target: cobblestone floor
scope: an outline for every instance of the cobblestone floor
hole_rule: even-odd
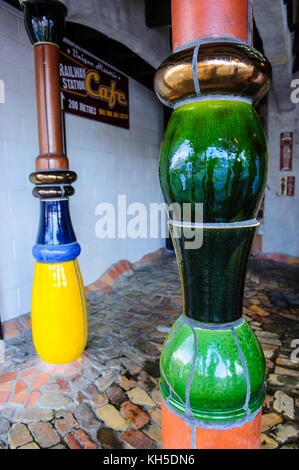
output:
[[[87,297],[89,316],[89,338],[86,351],[80,359],[66,366],[55,366],[43,363],[36,355],[32,343],[29,325],[28,316],[20,323],[22,332],[19,336],[6,340],[6,364],[0,364],[0,448],[104,448],[108,449],[127,448],[157,448],[161,447],[160,404],[158,385],[159,373],[158,361],[164,339],[182,309],[180,284],[174,255],[164,252],[155,263],[128,270],[113,283],[112,287],[103,291],[88,289]],[[267,399],[264,407],[262,443],[263,448],[298,448],[298,434],[295,413],[299,406],[299,354],[295,352],[299,345],[298,316],[299,301],[298,294],[299,267],[263,260],[252,259],[250,263],[245,292],[244,314],[261,342],[267,361]]]

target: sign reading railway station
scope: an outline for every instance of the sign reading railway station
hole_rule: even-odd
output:
[[[129,98],[128,79],[127,77],[108,65],[72,45],[63,42],[60,53],[60,69],[61,87],[63,102],[63,107],[65,112],[124,128],[129,129]]]

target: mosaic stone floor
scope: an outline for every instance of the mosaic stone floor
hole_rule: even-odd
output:
[[[0,365],[0,448],[25,448],[29,449],[48,448],[103,448],[107,449],[128,448],[161,448],[160,405],[158,385],[159,373],[158,361],[163,342],[171,326],[182,310],[180,285],[174,255],[161,250],[158,254],[134,266],[126,262],[121,262],[87,290],[87,297],[89,316],[89,338],[86,351],[80,359],[66,366],[56,366],[45,364],[36,356],[31,338],[30,319],[27,315],[18,320],[4,325],[7,339],[5,343],[5,363]],[[299,407],[299,348],[298,310],[299,306],[298,287],[299,267],[266,260],[251,259],[247,280],[244,307],[244,314],[261,342],[267,361],[267,399],[264,407],[262,443],[262,448],[298,448],[298,424],[294,416]]]

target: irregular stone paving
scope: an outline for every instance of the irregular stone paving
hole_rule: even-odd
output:
[[[29,449],[48,448],[95,449],[145,448],[149,449],[161,447],[161,422],[159,388],[159,357],[163,342],[170,328],[182,310],[181,291],[175,257],[163,251],[156,263],[141,266],[118,278],[104,294],[98,290],[88,289],[87,298],[89,317],[89,338],[86,350],[78,360],[65,366],[55,366],[44,363],[36,356],[32,342],[30,329],[26,329],[17,337],[6,340],[6,364],[0,364],[0,448],[20,448]],[[296,415],[299,405],[299,352],[298,309],[299,305],[298,288],[299,267],[265,260],[250,260],[244,303],[244,314],[261,342],[267,361],[267,398],[263,413],[262,447],[267,449],[274,448],[298,448],[298,437]]]

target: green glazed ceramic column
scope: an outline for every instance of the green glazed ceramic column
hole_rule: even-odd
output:
[[[163,63],[156,73],[155,82],[156,93],[163,103],[174,108],[161,148],[160,161],[160,183],[167,205],[177,203],[185,220],[178,220],[172,211],[169,222],[175,248],[182,283],[184,312],[176,322],[164,345],[161,357],[161,377],[163,448],[258,448],[260,444],[261,408],[265,398],[265,359],[259,343],[242,315],[243,297],[247,265],[258,224],[256,218],[263,194],[267,176],[267,146],[264,133],[253,105],[269,88],[270,65],[264,57],[249,45],[228,40],[209,41],[208,39],[182,48]],[[190,229],[202,243],[198,247],[189,242]],[[196,221],[196,208],[198,203],[202,204],[202,222]],[[184,213],[185,205],[189,204],[189,217]]]

